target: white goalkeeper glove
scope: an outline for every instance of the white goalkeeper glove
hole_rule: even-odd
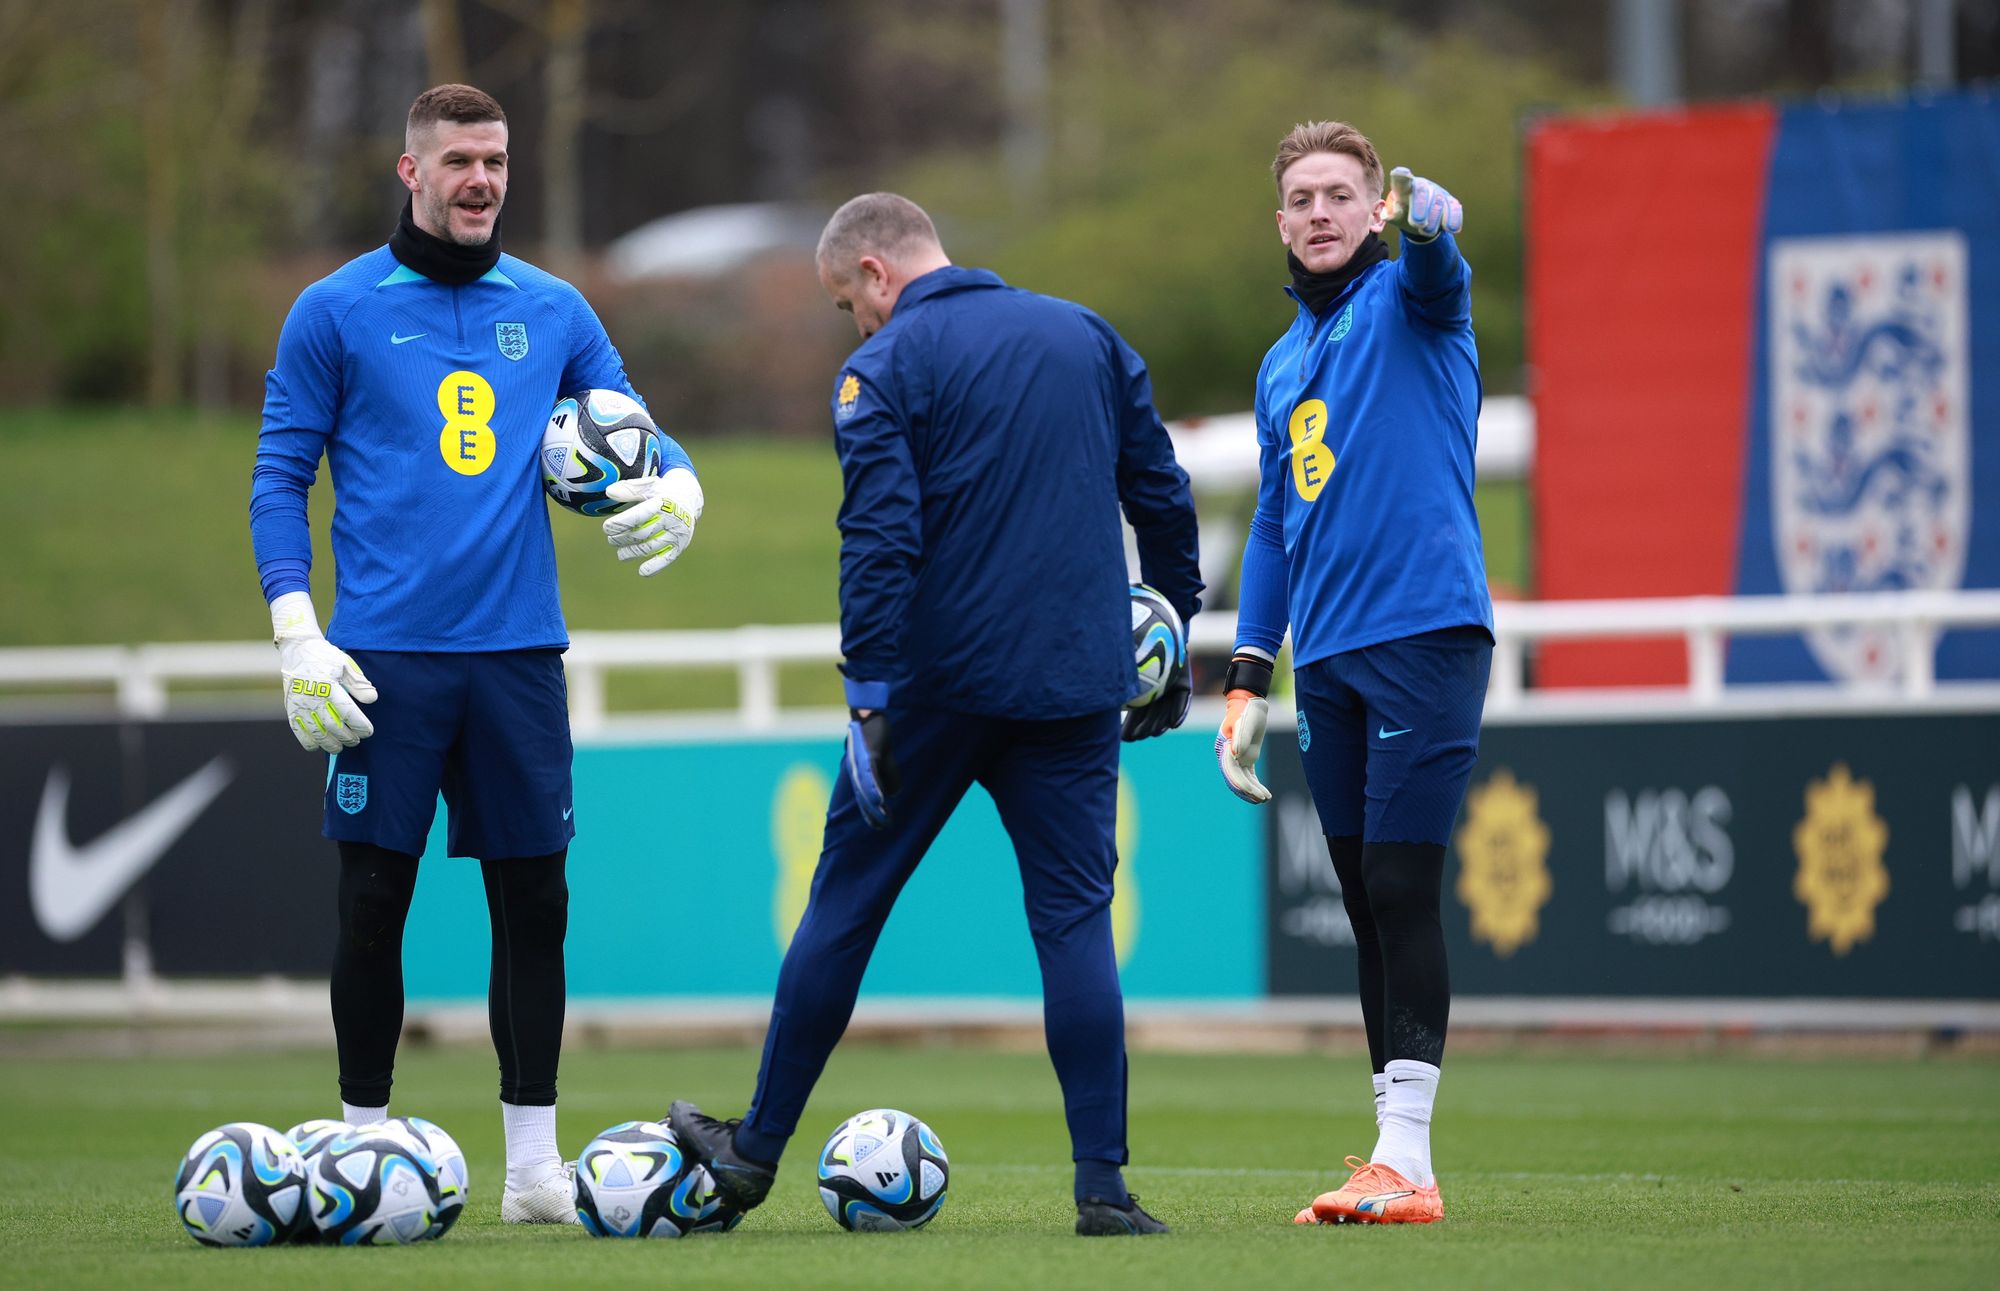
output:
[[[298,591],[282,594],[271,602],[274,642],[279,652],[286,716],[302,749],[335,753],[354,746],[375,731],[373,725],[357,704],[375,702],[378,693],[353,660],[324,637],[308,592]]]
[[[1407,167],[1397,167],[1390,174],[1390,192],[1384,213],[1385,223],[1398,227],[1406,237],[1418,242],[1433,241],[1442,231],[1457,235],[1463,227],[1463,204],[1442,187],[1427,179],[1415,177]]]
[[[658,476],[614,483],[604,491],[607,499],[632,504],[602,522],[608,542],[615,548],[621,561],[642,560],[638,573],[649,578],[675,561],[691,541],[693,530],[704,509],[704,494],[695,474],[685,467],[675,467]]]
[[[1268,719],[1267,694],[1273,671],[1270,662],[1241,653],[1232,660],[1225,675],[1226,711],[1215,744],[1219,766],[1231,792],[1248,803],[1261,804],[1273,797],[1269,789],[1261,783],[1256,772]]]

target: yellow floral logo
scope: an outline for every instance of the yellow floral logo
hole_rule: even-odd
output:
[[[1875,932],[1875,910],[1890,892],[1890,879],[1883,860],[1889,835],[1888,826],[1874,811],[1874,788],[1868,780],[1854,780],[1846,764],[1835,764],[1827,778],[1810,782],[1805,792],[1806,815],[1793,830],[1793,842],[1799,865],[1793,884],[1794,897],[1808,908],[1808,935],[1813,941],[1826,940],[1835,954],[1844,957],[1857,942],[1869,940]]]
[[[771,820],[771,843],[778,867],[773,892],[774,933],[780,950],[787,948],[806,907],[820,852],[832,785],[817,767],[801,763],[790,768],[782,778],[773,797]]]
[[[1539,935],[1539,912],[1553,894],[1553,882],[1546,864],[1552,834],[1538,816],[1538,796],[1533,787],[1518,784],[1509,770],[1502,768],[1467,796],[1466,819],[1454,838],[1462,864],[1455,891],[1470,913],[1473,938],[1490,943],[1495,953],[1504,959]]]
[[[838,390],[836,415],[843,420],[854,412],[861,388],[858,377],[850,372],[844,375]]]
[[[1115,845],[1119,861],[1114,877],[1114,892],[1111,910],[1116,962],[1121,968],[1127,963],[1139,937],[1140,923],[1140,905],[1139,886],[1135,868],[1139,841],[1139,813],[1135,795],[1126,774],[1120,773],[1116,801]]]

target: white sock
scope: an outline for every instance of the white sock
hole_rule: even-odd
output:
[[[1388,1082],[1387,1073],[1374,1073],[1372,1077],[1375,1122],[1379,1133],[1382,1127]]]
[[[561,1159],[556,1140],[555,1106],[524,1106],[503,1102],[502,1106],[507,1165],[507,1185],[517,1187],[532,1185],[561,1167]]]
[[[343,1099],[341,1120],[358,1127],[378,1123],[388,1119],[388,1109],[386,1104],[378,1107],[367,1107],[346,1103]]]
[[[1419,1187],[1433,1184],[1429,1130],[1440,1073],[1438,1066],[1413,1060],[1393,1060],[1386,1064],[1387,1083],[1380,1135],[1370,1161],[1388,1164]]]

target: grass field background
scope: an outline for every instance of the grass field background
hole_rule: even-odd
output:
[[[810,1106],[772,1198],[734,1233],[668,1242],[593,1240],[579,1230],[506,1228],[496,1219],[502,1156],[491,1054],[476,1049],[413,1049],[399,1066],[394,1109],[439,1120],[466,1148],[474,1183],[466,1218],[441,1242],[401,1250],[201,1249],[178,1228],[170,1184],[179,1153],[203,1130],[233,1118],[284,1126],[334,1108],[330,1053],[134,1060],[7,1058],[0,1084],[0,1282],[16,1286],[188,1288],[239,1285],[479,1288],[571,1285],[695,1287],[1572,1287],[1945,1288],[1990,1286],[2000,1254],[2000,1069],[1988,1058],[1871,1059],[1586,1057],[1471,1053],[1448,1060],[1435,1133],[1448,1219],[1429,1229],[1293,1228],[1289,1217],[1313,1195],[1345,1178],[1339,1158],[1373,1144],[1364,1062],[1359,1056],[1133,1055],[1130,1184],[1176,1232],[1158,1241],[1085,1241],[1070,1234],[1069,1169],[1057,1087],[1042,1054],[874,1045],[838,1051]],[[811,1152],[843,1116],[887,1103],[931,1122],[953,1160],[949,1198],[938,1220],[916,1235],[851,1235],[834,1228],[812,1190]],[[565,1056],[559,1137],[567,1155],[607,1123],[662,1113],[671,1097],[694,1097],[721,1114],[740,1111],[755,1075],[754,1049],[582,1051]]]
[[[0,513],[0,603],[0,646],[259,639],[269,632],[247,534],[247,501],[256,437],[255,418],[166,415],[99,409],[0,412],[0,444],[19,474],[45,484],[19,491]],[[836,621],[840,476],[831,441],[743,435],[688,442],[703,481],[708,506],[685,559],[647,581],[614,559],[596,523],[556,511],[552,516],[566,616],[572,629],[707,628]],[[1478,490],[1491,576],[1507,587],[1528,587],[1528,517],[1525,485],[1490,482]],[[610,697],[613,708],[733,706],[735,672],[613,674]],[[326,540],[333,500],[323,473],[310,502],[316,537],[315,602],[324,616],[332,611],[332,564]],[[802,666],[781,672],[782,696],[790,704],[837,704],[839,683],[830,667]],[[1249,496],[1203,500],[1248,512]]]

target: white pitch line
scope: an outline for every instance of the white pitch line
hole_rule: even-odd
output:
[[[1851,1179],[1808,1179],[1735,1175],[1694,1175],[1618,1172],[1476,1171],[1464,1170],[1446,1172],[1452,1180],[1465,1180],[1594,1184],[1609,1183],[1639,1183],[1655,1185],[1700,1186],[1721,1182],[1775,1186],[1825,1185],[1880,1188],[1911,1186],[1911,1180]],[[1201,1178],[1243,1178],[1310,1179],[1338,1178],[1347,1171],[1340,1169],[1299,1169],[1133,1165],[1126,1168],[1142,1178],[1150,1175]],[[1010,1174],[1067,1173],[1068,1166],[982,1162],[959,1167],[971,1171]],[[1983,1190],[1992,1190],[2000,1186],[1990,1183],[1978,1185]]]

